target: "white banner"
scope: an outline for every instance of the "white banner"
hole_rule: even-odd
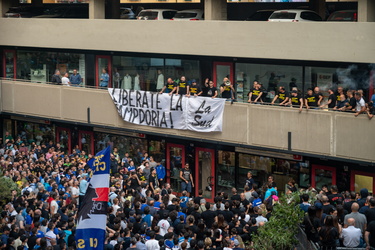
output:
[[[165,93],[161,94],[143,91],[108,88],[108,91],[120,115],[124,121],[136,124],[162,128],[185,129],[202,132],[222,131],[222,126],[223,114],[225,103],[225,99],[214,99],[207,97],[198,97],[192,96],[188,97],[179,95],[170,95]]]

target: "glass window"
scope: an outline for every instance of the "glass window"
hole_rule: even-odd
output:
[[[47,144],[49,143],[49,141],[55,142],[55,129],[53,125],[49,125],[32,123],[28,122],[20,121],[16,121],[16,131],[17,137],[20,137],[22,141],[23,141],[28,144],[29,144],[35,141],[36,145]]]
[[[357,192],[361,192],[359,191],[363,188],[367,188],[369,192],[369,193],[373,193],[373,188],[374,178],[373,176],[369,176],[357,174],[355,174],[354,180],[355,190],[353,191]]]
[[[360,69],[357,65],[350,65],[350,66],[342,68],[313,67],[305,67],[305,89],[310,88],[319,87],[326,100],[328,96],[328,88],[332,88],[343,87],[345,91],[350,89],[353,90],[363,89],[366,95],[368,88],[368,84],[370,76],[368,71],[364,69]]]
[[[182,76],[186,76],[189,83],[193,79],[199,80],[200,73],[199,66],[199,60],[168,59],[160,58],[133,57],[113,56],[113,72],[114,86],[118,88],[150,91],[154,91],[162,89],[166,80],[170,77],[176,81]]]
[[[235,185],[235,154],[234,152],[224,151],[219,150],[218,153],[217,175],[217,191],[220,192],[226,192],[231,195],[231,189],[236,186]]]
[[[319,189],[321,189],[323,185],[327,185],[328,186],[332,185],[332,180],[333,174],[332,176],[332,171],[318,168],[316,168],[315,171],[315,187]]]
[[[153,156],[155,161],[158,162],[162,163],[165,167],[165,142],[163,141],[150,141],[149,145],[149,149],[148,151],[150,156]]]
[[[85,54],[66,53],[62,53],[39,51],[17,51],[17,78],[20,79],[30,80],[34,82],[40,82],[42,83],[49,82],[56,69],[59,69],[62,75],[66,73],[72,74],[74,69],[77,69],[78,73],[82,76],[83,85],[85,81]]]
[[[4,51],[5,67],[5,73],[4,77],[7,78],[14,78],[14,74],[15,74],[14,70],[15,52],[13,51]]]
[[[297,184],[300,177],[299,175],[301,172],[305,174],[304,183],[300,186],[307,187],[309,180],[309,173],[308,164],[301,162],[297,162],[288,160],[271,158],[272,157],[258,156],[252,155],[239,153],[239,169],[237,186],[241,191],[244,187],[246,182],[246,176],[248,171],[251,171],[253,175],[253,178],[258,187],[263,187],[266,182],[269,175],[273,175],[279,191],[285,191],[285,184],[287,184],[290,178],[293,178]],[[302,171],[301,168],[306,169]],[[306,174],[308,175],[306,181]]]
[[[242,101],[247,102],[248,99],[247,96],[250,90],[253,86],[253,82],[256,80],[260,82],[265,90],[264,95],[262,98],[263,102],[271,102],[276,93],[277,88],[281,86],[285,87],[287,91],[291,91],[293,87],[297,87],[301,91],[303,86],[302,71],[302,67],[300,66],[272,65],[258,64],[236,63],[236,72],[235,77],[237,93],[237,97],[238,101]]]
[[[141,159],[146,151],[147,153],[147,140],[145,139],[129,137],[125,136],[113,135],[101,133],[95,133],[95,152],[99,152],[109,146],[113,149],[113,147],[117,147],[119,152],[120,158],[124,157],[125,153],[129,153],[129,155],[138,167],[141,163]]]

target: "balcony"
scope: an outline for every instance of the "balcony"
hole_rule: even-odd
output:
[[[374,120],[369,120],[365,114],[357,117],[350,113],[316,110],[304,110],[300,113],[294,108],[281,108],[276,106],[254,105],[243,103],[226,104],[224,113],[223,132],[203,133],[182,130],[164,129],[136,125],[124,122],[118,114],[110,96],[106,90],[70,87],[33,83],[20,81],[0,80],[1,90],[1,98],[0,109],[3,114],[16,115],[63,122],[89,125],[114,129],[122,129],[149,134],[158,134],[163,136],[184,138],[194,141],[207,141],[243,147],[251,147],[261,149],[268,149],[272,151],[289,152],[305,155],[313,155],[320,158],[332,158],[344,160],[353,160],[370,164],[375,162],[375,155],[373,151],[375,138],[374,127]],[[288,132],[291,132],[291,140],[288,141]],[[91,113],[88,118],[88,107]],[[290,146],[288,151],[288,142]]]
[[[375,39],[375,22],[359,23],[309,22],[301,23],[291,23],[219,21],[180,22],[174,21],[100,20],[48,19],[33,18],[27,19],[0,18],[0,34],[5,34],[0,37],[0,45],[7,46],[91,50],[167,54],[208,56],[236,58],[252,58],[290,60],[325,61],[360,63],[374,63],[375,53],[374,43]],[[68,30],[70,35],[52,35],[55,30]]]

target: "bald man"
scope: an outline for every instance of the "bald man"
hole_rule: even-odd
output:
[[[361,233],[364,234],[366,227],[367,221],[365,215],[362,214],[358,212],[359,210],[359,205],[356,201],[355,203],[353,203],[351,208],[352,210],[352,212],[351,213],[346,215],[344,219],[344,227],[347,228],[348,226],[348,220],[349,218],[353,218],[355,221],[355,227],[361,229]]]
[[[343,229],[342,232],[341,237],[343,240],[343,246],[353,248],[360,247],[362,234],[360,229],[355,227],[355,219],[353,218],[348,218],[347,221],[347,225],[348,227]]]

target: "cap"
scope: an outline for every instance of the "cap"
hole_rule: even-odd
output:
[[[234,239],[234,245],[237,246],[239,245],[239,241],[236,239]]]
[[[192,79],[192,82],[197,82],[196,79]]]

